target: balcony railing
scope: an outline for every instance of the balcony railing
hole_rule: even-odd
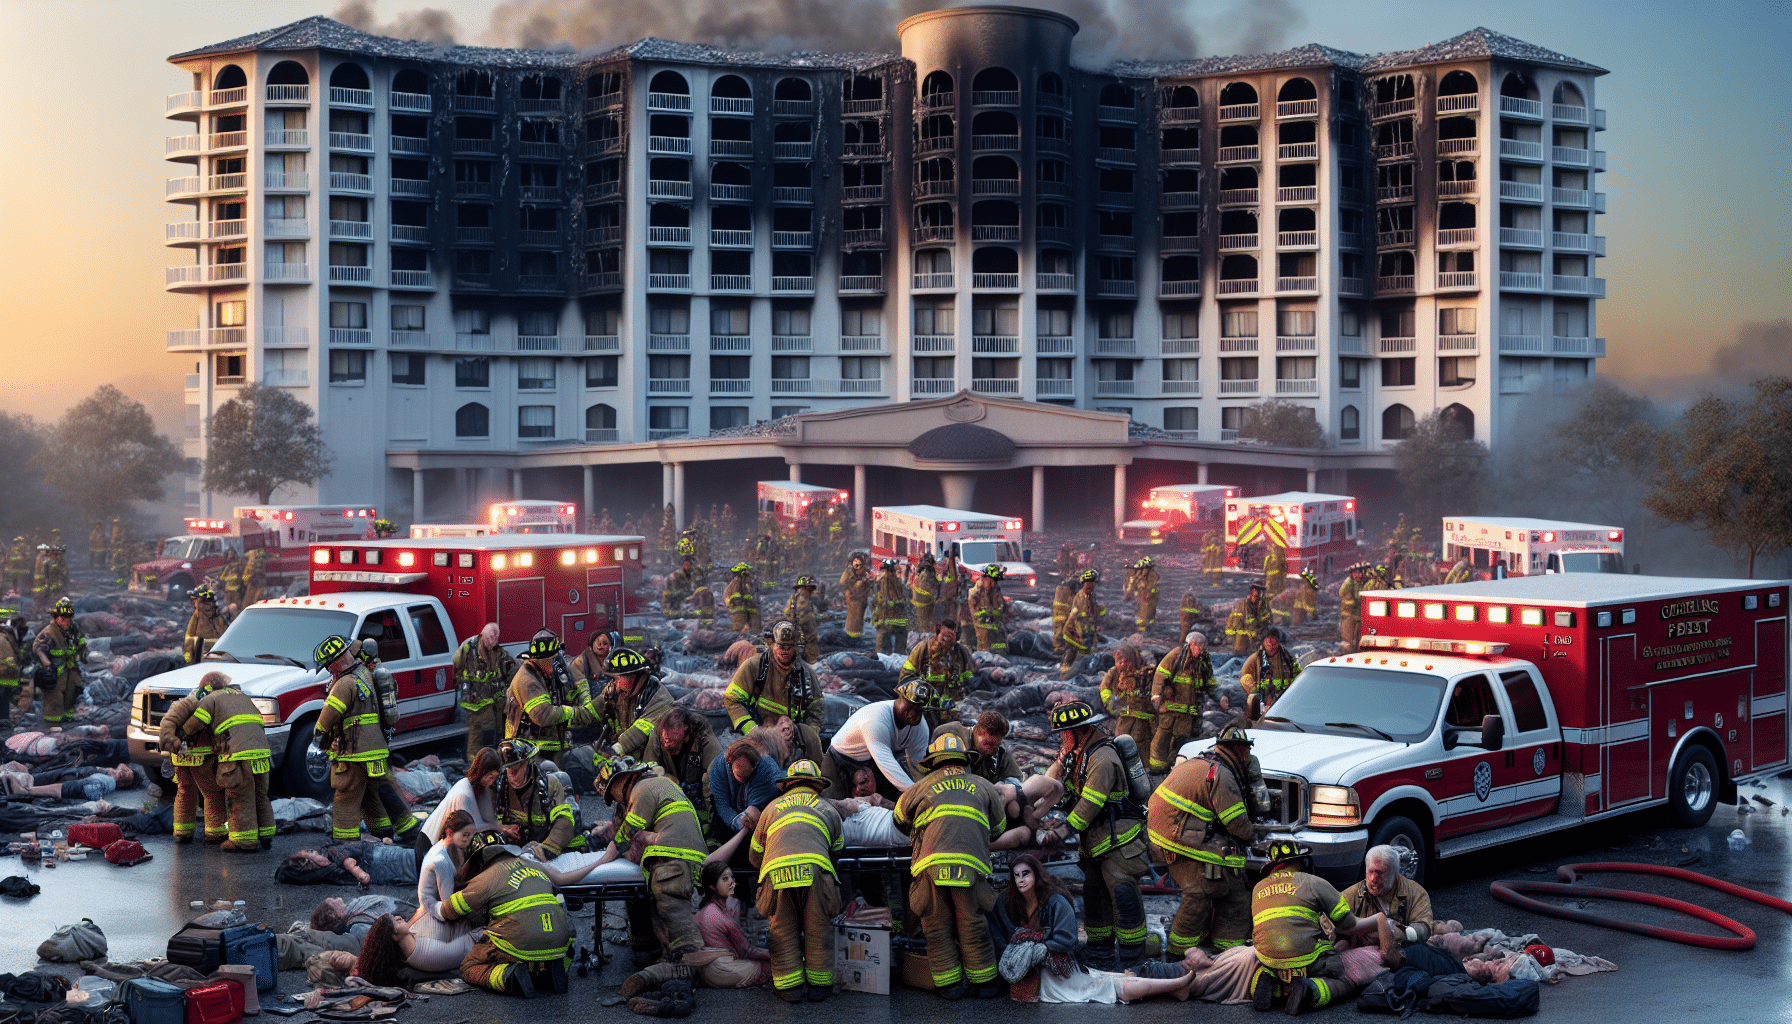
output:
[[[1093,342],[1093,354],[1098,355],[1136,355],[1140,352],[1136,338],[1098,337]]]
[[[813,189],[809,187],[774,186],[771,191],[773,203],[813,204]]]
[[[1166,192],[1161,195],[1161,206],[1165,209],[1179,209],[1196,208],[1200,206],[1200,192]],[[1257,190],[1248,190],[1254,193]],[[1250,201],[1255,202],[1255,198]]]
[[[540,141],[524,140],[519,142],[518,149],[519,155],[525,158],[531,158],[557,160],[566,150],[562,143],[551,141]]]
[[[1415,143],[1408,141],[1374,145],[1373,149],[1375,160],[1388,160],[1411,156],[1415,154]]]
[[[274,387],[304,387],[309,386],[309,377],[308,370],[303,368],[276,368],[263,371],[262,383],[267,386]]]
[[[197,134],[166,137],[164,156],[170,156],[180,154],[197,154],[203,150],[204,136]]]
[[[330,172],[330,187],[331,191],[373,192],[371,175],[345,172]]]
[[[842,196],[844,202],[878,202],[884,199],[884,188],[883,184],[873,185],[849,186],[842,188]]]
[[[332,131],[328,134],[330,149],[369,153],[373,152],[372,135]],[[457,153],[461,151],[460,147],[462,143],[485,141],[487,148],[478,152],[491,152],[489,140],[455,140]]]
[[[175,93],[167,95],[165,105],[165,113],[172,113],[178,110],[190,110],[197,109],[203,106],[203,94],[197,91]]]
[[[1439,198],[1445,198],[1476,195],[1478,191],[1478,183],[1476,179],[1439,181],[1437,187]]]
[[[647,110],[655,111],[690,112],[692,108],[692,98],[687,94],[675,94],[655,92],[649,92],[647,100]]]
[[[1220,190],[1218,194],[1218,201],[1220,205],[1253,205],[1258,203],[1260,190],[1256,188]],[[1199,204],[1199,193],[1168,193],[1166,199],[1171,195],[1180,195],[1194,197],[1186,205],[1194,206]],[[1169,208],[1170,203],[1166,201],[1164,205]]]
[[[690,181],[656,180],[649,180],[649,197],[654,198],[683,199],[691,199],[693,195],[693,187]]]
[[[1278,160],[1299,160],[1318,159],[1318,142],[1302,143],[1280,144],[1277,149]]]
[[[688,273],[681,274],[661,273],[649,273],[648,278],[648,286],[650,290],[690,290],[692,286],[692,276]]]
[[[367,266],[353,266],[331,265],[328,269],[328,280],[335,284],[370,284],[372,280],[372,268]]]
[[[972,150],[977,151],[1013,152],[1020,150],[1020,135],[973,135],[972,140]]]
[[[343,106],[371,107],[375,104],[372,90],[330,86],[329,91],[329,101],[332,105]]]
[[[584,280],[584,287],[588,289],[613,289],[620,288],[622,284],[622,273],[618,271],[599,271],[586,273]]]
[[[1217,293],[1222,295],[1235,294],[1256,294],[1260,288],[1260,283],[1258,279],[1253,278],[1249,279],[1222,279],[1218,282]]]
[[[972,104],[978,106],[1018,106],[1020,102],[1020,94],[1018,90],[977,90],[972,92]]]
[[[1381,337],[1378,343],[1378,350],[1380,354],[1400,354],[1416,352],[1417,343],[1415,337]]]
[[[1438,335],[1437,345],[1439,352],[1470,353],[1475,352],[1478,345],[1477,336],[1472,334],[1462,335],[1451,335]]]
[[[976,241],[1003,241],[1018,242],[1020,238],[1020,227],[1016,225],[980,225],[974,224],[971,229],[971,240]]]
[[[1558,355],[1576,355],[1596,357],[1604,357],[1606,353],[1606,343],[1604,338],[1588,337],[1563,337],[1557,336],[1551,338],[1551,353]]]
[[[1339,278],[1339,291],[1344,294],[1361,295],[1365,293],[1365,282],[1363,278],[1343,276]]]
[[[1499,108],[1501,113],[1539,119],[1543,116],[1542,103],[1537,100],[1501,95],[1499,99]]]
[[[1101,396],[1132,396],[1140,393],[1139,382],[1135,380],[1096,380],[1096,395]]]
[[[1377,289],[1383,291],[1409,291],[1414,289],[1415,275],[1384,275],[1377,278]]]
[[[1098,105],[1097,110],[1098,120],[1116,123],[1132,124],[1137,122],[1137,115],[1135,107],[1125,106]]]
[[[648,334],[648,353],[685,353],[690,351],[690,339],[688,334]]]
[[[1436,107],[1438,113],[1474,112],[1479,109],[1479,98],[1477,93],[1438,96]]]
[[[372,238],[372,223],[364,221],[353,221],[331,220],[329,224],[329,235],[333,238],[368,239]]]
[[[1122,298],[1135,298],[1137,294],[1137,285],[1135,280],[1097,279],[1096,295],[1107,297]]]
[[[1160,150],[1160,163],[1167,166],[1198,164],[1200,160],[1200,150],[1196,148],[1171,148]]]
[[[1020,341],[1019,336],[973,335],[972,354],[1018,354],[1020,350]]]
[[[520,352],[556,352],[561,350],[560,338],[556,335],[519,335],[516,339],[516,350]]]
[[[495,234],[494,229],[488,226],[458,226],[455,231],[455,242],[466,244],[491,244],[494,240]]]
[[[1053,197],[1068,198],[1071,193],[1069,182],[1059,181],[1037,180],[1035,186],[1038,195],[1042,197]]]
[[[1528,229],[1509,227],[1500,227],[1500,242],[1502,246],[1510,246],[1532,248],[1541,248],[1543,244],[1543,231],[1536,229]]]
[[[587,114],[594,113],[622,106],[624,99],[624,94],[620,91],[585,97],[584,109]]]
[[[750,394],[752,390],[752,382],[750,378],[711,378],[710,383],[710,394]]]
[[[949,242],[955,239],[955,228],[951,225],[922,225],[915,228],[913,234],[913,241],[918,243],[927,242]]]
[[[1276,351],[1280,353],[1290,353],[1313,352],[1317,351],[1317,337],[1310,335],[1303,336],[1278,336],[1276,340]]]
[[[519,229],[518,234],[518,244],[526,246],[560,246],[562,239],[562,233],[558,230]]]
[[[938,335],[934,334],[916,334],[912,336],[911,351],[918,353],[952,353],[955,348],[955,335],[949,334]]]
[[[1498,339],[1498,349],[1501,354],[1540,354],[1545,351],[1544,340],[1541,335],[1515,335],[1501,334]]]
[[[1259,347],[1259,340],[1257,336],[1222,336],[1219,343],[1219,351],[1223,353],[1256,352]]]
[[[262,263],[261,272],[263,280],[269,282],[302,283],[310,280],[309,264],[302,262],[285,263],[279,262]]]
[[[1200,107],[1165,107],[1159,111],[1159,121],[1164,124],[1181,123],[1191,123],[1200,121]]]
[[[1408,200],[1414,197],[1414,186],[1410,184],[1398,184],[1390,186],[1379,186],[1375,189],[1377,202],[1383,202]]]
[[[328,334],[328,343],[332,346],[367,346],[372,344],[372,331],[365,329],[339,328],[330,328]]]
[[[880,376],[870,378],[844,379],[835,382],[825,382],[831,384],[837,384],[838,391],[843,394],[881,394],[884,390],[884,383]]]
[[[1551,151],[1551,158],[1554,163],[1564,165],[1585,167],[1591,164],[1591,153],[1588,149],[1559,146],[1552,146]]]
[[[1276,199],[1277,203],[1307,203],[1316,202],[1318,198],[1318,186],[1290,186],[1277,188]]]
[[[841,335],[839,339],[839,350],[843,353],[879,353],[885,350],[884,339],[882,335]]]
[[[620,439],[620,430],[616,428],[589,428],[585,428],[585,442],[590,443],[617,443]]]
[[[1279,101],[1276,105],[1276,117],[1281,118],[1286,118],[1316,116],[1318,112],[1318,99]]]
[[[1551,105],[1551,116],[1553,121],[1566,123],[1583,124],[1588,123],[1587,108],[1583,106],[1568,105],[1556,103]]]
[[[1035,384],[1036,393],[1040,396],[1071,396],[1075,394],[1075,381],[1071,378],[1038,378]]]
[[[1193,397],[1199,397],[1201,393],[1200,382],[1196,380],[1174,379],[1166,379],[1160,383],[1160,393],[1166,396]]]
[[[812,337],[807,335],[773,335],[772,340],[772,353],[809,353],[813,351]]]
[[[247,132],[241,131],[212,133],[208,138],[208,149],[215,150],[241,148],[247,146]]]
[[[1416,110],[1416,99],[1412,97],[1405,97],[1386,102],[1370,104],[1370,118],[1378,119]]]
[[[883,275],[847,275],[843,274],[840,278],[839,290],[843,292],[880,292],[884,290]]]
[[[428,196],[430,192],[430,182],[425,179],[414,179],[392,178],[389,182],[389,192],[394,195],[405,195]]]
[[[687,137],[650,136],[648,140],[648,153],[656,154],[688,155],[691,151],[691,140]]]
[[[753,187],[748,185],[740,185],[712,183],[710,187],[711,199],[717,201],[751,201],[753,197]]]
[[[807,160],[812,159],[814,146],[812,141],[773,142],[773,159],[788,160]]]
[[[415,270],[393,269],[390,273],[391,288],[418,289],[434,289],[433,273],[428,270]]]
[[[1255,379],[1236,379],[1234,380],[1220,380],[1219,385],[1219,393],[1223,395],[1244,396],[1255,396],[1259,390],[1259,381]]]
[[[1200,235],[1170,235],[1161,237],[1160,246],[1160,252],[1198,252],[1200,248]]]
[[[792,293],[807,292],[813,292],[815,278],[811,275],[808,276],[772,276],[772,292]]]
[[[807,249],[813,246],[813,233],[808,231],[782,231],[774,230],[772,234],[772,248],[790,248]]]
[[[1021,183],[1015,179],[971,179],[971,195],[988,195],[1017,196],[1021,194]]]
[[[1277,239],[1278,247],[1287,248],[1312,248],[1317,246],[1317,231],[1284,231],[1278,232]]]
[[[1039,272],[1036,276],[1036,289],[1041,290],[1054,290],[1067,291],[1074,290],[1076,286],[1075,275],[1066,273],[1053,273]]]
[[[1125,164],[1129,165],[1136,164],[1137,158],[1136,150],[1132,148],[1102,146],[1097,149],[1097,160],[1104,162]]]
[[[267,148],[306,148],[310,147],[308,130],[266,129],[264,143]]]
[[[625,147],[625,141],[620,136],[607,136],[587,139],[583,148],[583,152],[586,157],[598,157],[621,152]],[[719,155],[714,152],[714,144],[712,141],[712,155]],[[749,147],[748,155],[750,155],[750,142]]]
[[[949,394],[954,391],[956,382],[954,378],[911,378],[911,392],[915,394]]]
[[[1313,292],[1318,290],[1317,277],[1312,276],[1277,277],[1277,290],[1282,293],[1297,292]]]
[[[1258,120],[1261,115],[1259,103],[1223,105],[1219,107],[1218,118],[1221,122],[1249,120]]]
[[[1249,234],[1219,235],[1218,245],[1219,251],[1233,251],[1254,250],[1258,247],[1259,235],[1255,233]]]
[[[1501,270],[1500,275],[1500,285],[1501,289],[1540,291],[1543,287],[1543,274],[1539,272],[1519,272]]]
[[[688,395],[690,391],[690,379],[686,378],[649,378],[649,394],[675,394]]]
[[[429,333],[423,331],[393,330],[388,334],[388,344],[390,348],[417,350],[427,350],[435,347],[435,341]]]
[[[734,140],[712,139],[710,143],[710,156],[720,158],[751,158],[754,154],[754,143],[750,140]]]
[[[977,393],[1004,395],[1018,395],[1020,391],[1020,380],[1016,378],[1002,377],[998,378],[972,378],[972,390]]]
[[[648,244],[662,244],[689,245],[692,241],[692,229],[687,226],[682,227],[664,226],[648,226]]]
[[[1477,244],[1477,228],[1459,228],[1457,229],[1439,229],[1436,233],[1436,246],[1441,247],[1451,247],[1472,246]]]
[[[1378,247],[1411,246],[1415,241],[1415,230],[1410,228],[1387,231],[1378,231],[1376,236]]]
[[[917,289],[950,289],[955,287],[954,273],[914,273],[913,278],[913,287]]]
[[[1036,352],[1041,355],[1070,355],[1075,353],[1075,340],[1073,336],[1048,335],[1041,335],[1036,338]]]
[[[207,107],[231,106],[247,103],[248,90],[245,86],[227,89],[213,90],[208,97]]]
[[[1318,392],[1318,380],[1314,378],[1298,378],[1294,379],[1278,378],[1276,382],[1276,395],[1281,396],[1316,396]]]
[[[1473,289],[1478,287],[1478,277],[1475,271],[1439,271],[1437,277],[1437,289]]]
[[[1592,191],[1586,190],[1551,187],[1551,202],[1556,205],[1563,205],[1581,207],[1587,207],[1592,205]]]
[[[1542,202],[1544,198],[1544,186],[1540,183],[1500,180],[1499,185],[1500,198],[1525,201]]]
[[[1579,294],[1602,298],[1605,296],[1605,279],[1587,276],[1552,275],[1551,290],[1560,293]]]
[[[1500,143],[1500,155],[1504,157],[1539,161],[1543,160],[1543,147],[1541,142],[1534,142],[1515,139],[1501,138]]]
[[[884,229],[880,228],[846,229],[842,233],[843,244],[850,245],[872,245],[883,244],[886,240],[886,233]]]
[[[1601,256],[1605,256],[1605,237],[1582,233],[1552,232],[1552,247],[1558,251],[1571,252],[1586,252]]]
[[[1199,279],[1191,280],[1167,280],[1160,282],[1159,297],[1179,298],[1184,297],[1198,297],[1201,293],[1201,283]]]
[[[815,100],[784,100],[774,99],[772,105],[774,117],[792,117],[805,118],[815,116]]]
[[[724,97],[712,95],[710,99],[710,112],[716,114],[742,114],[751,115],[753,111],[753,99],[749,97]]]
[[[1218,151],[1218,162],[1223,163],[1246,162],[1257,162],[1260,158],[1260,146],[1254,145],[1240,146],[1220,147]]]
[[[561,201],[562,193],[560,185],[536,185],[524,184],[519,187],[520,199],[525,202],[538,203],[554,203]]]
[[[710,276],[710,291],[749,291],[753,288],[751,275],[729,274],[712,274]]]
[[[618,335],[584,335],[583,350],[589,353],[620,353],[620,343]]]
[[[870,99],[842,99],[842,115],[847,116],[870,115],[879,114],[884,110],[885,104],[883,99],[879,97]]]

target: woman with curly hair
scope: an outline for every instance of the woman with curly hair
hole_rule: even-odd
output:
[[[750,944],[740,924],[741,907],[735,897],[736,881],[733,871],[726,863],[712,861],[704,864],[699,879],[699,889],[702,895],[695,921],[704,942],[703,951],[686,958],[702,960],[699,975],[706,986],[717,988],[740,988],[760,986],[771,981],[770,951]]]
[[[362,948],[351,973],[379,987],[405,987],[398,972],[407,964],[399,942],[396,921],[393,915],[387,914],[377,919],[363,941]]]

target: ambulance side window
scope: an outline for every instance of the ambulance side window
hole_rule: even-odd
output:
[[[1540,695],[1533,680],[1526,671],[1501,673],[1501,680],[1513,709],[1514,722],[1511,730],[1519,734],[1547,728],[1548,718]]]
[[[409,643],[405,636],[398,614],[395,610],[385,609],[368,615],[358,632],[358,639],[374,638],[379,646],[379,657],[382,662],[389,662],[405,660],[411,657]]]
[[[1490,680],[1484,675],[1473,675],[1458,682],[1448,704],[1444,723],[1451,727],[1477,730],[1481,728],[1483,716],[1500,713]]]
[[[895,554],[900,557],[908,555],[909,538],[902,536],[895,537]]]
[[[420,655],[426,657],[447,654],[449,650],[449,644],[444,630],[434,607],[429,605],[418,605],[407,608],[420,649]]]

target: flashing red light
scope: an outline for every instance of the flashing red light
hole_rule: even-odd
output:
[[[1355,504],[1353,500],[1348,500],[1350,501],[1346,501],[1344,506],[1346,511],[1350,511],[1354,510],[1354,506]]]
[[[1607,533],[1608,540],[1614,542],[1620,542],[1623,538],[1623,534],[1621,530],[1614,530]]]
[[[837,500],[844,501],[849,498],[849,491],[838,491]]]
[[[518,514],[518,510],[514,507],[510,507],[506,509],[506,514],[510,516],[514,516]]]
[[[1553,543],[1556,539],[1556,534],[1552,531],[1545,531],[1542,536],[1542,541],[1545,543]]]
[[[560,513],[569,515],[575,514],[576,510],[575,505],[568,505],[560,506]]]
[[[347,510],[345,509],[342,514],[342,518],[353,518],[354,515],[353,510]]]
[[[961,525],[957,522],[944,522],[939,525],[941,532],[958,532]]]
[[[1022,520],[1010,520],[1004,522],[1004,529],[1014,530],[1018,530],[1022,529]]]
[[[287,511],[282,514],[282,518],[286,521],[292,521],[294,518],[294,513],[290,511]]]

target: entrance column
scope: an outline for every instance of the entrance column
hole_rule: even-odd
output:
[[[1197,483],[1204,485],[1209,483],[1208,475],[1209,469],[1209,464],[1205,462],[1197,462]]]
[[[579,531],[584,533],[584,521],[595,523],[596,519],[594,507],[595,501],[595,467],[588,464],[582,467],[583,489],[582,521],[579,525]]]
[[[1041,465],[1032,467],[1032,520],[1028,525],[1030,530],[1037,533],[1045,531],[1045,467]]]
[[[1306,491],[1312,493],[1317,492],[1317,470],[1313,468],[1309,468],[1306,472]]]
[[[1349,494],[1349,481],[1347,468],[1339,468],[1334,471],[1336,475],[1337,494]]]
[[[794,483],[802,483],[802,464],[794,462],[788,463],[788,481]]]
[[[685,467],[682,462],[672,463],[673,491],[673,502],[675,509],[675,525],[681,531],[687,524],[685,509]]]
[[[1127,478],[1127,467],[1123,464],[1118,464],[1114,466],[1113,527],[1117,534],[1120,527],[1126,520]]]
[[[674,504],[674,475],[673,464],[669,462],[662,462],[662,496],[658,512],[663,515],[665,506]],[[657,524],[649,523],[644,529],[651,531],[657,528]]]
[[[852,491],[854,519],[861,543],[865,542],[870,535],[866,514],[866,467],[862,464],[856,464],[853,468],[854,473]]]
[[[412,469],[412,484],[413,522],[424,520],[425,482],[425,471],[421,468]]]
[[[948,508],[964,511],[972,511],[977,482],[977,473],[943,472],[939,474],[944,505]]]
[[[470,514],[475,499],[470,471],[465,468],[457,468],[453,471],[455,483],[462,509]]]
[[[511,499],[516,500],[523,498],[523,471],[520,469],[513,469],[510,471],[511,483]]]

